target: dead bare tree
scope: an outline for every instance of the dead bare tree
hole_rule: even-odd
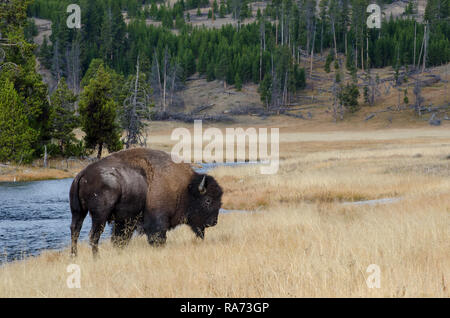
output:
[[[168,60],[168,53],[167,46],[164,51],[164,54],[162,68],[161,67],[162,74],[159,74],[160,77],[162,77],[162,84],[161,99],[160,97],[162,104],[163,112],[166,112],[166,105],[167,107],[166,100],[167,78]]]
[[[413,66],[415,70],[416,56],[416,49],[417,33],[417,23],[415,20],[414,40],[414,44],[413,55]]]
[[[145,75],[141,74],[139,56],[138,56],[136,64],[136,75],[130,78],[126,85],[128,92],[128,94],[123,103],[123,107],[121,113],[121,118],[122,128],[125,130],[126,134],[124,142],[127,149],[133,145],[145,146],[147,137],[144,131],[151,114],[150,110],[152,106],[150,96],[150,89],[146,83],[145,79]]]
[[[66,71],[67,83],[72,92],[79,95],[80,89],[80,49],[80,45],[78,40],[74,40],[71,46],[66,47],[65,57],[66,61]]]
[[[261,18],[260,23],[260,48],[259,75],[259,80],[261,83],[262,79],[262,67],[263,49],[265,52],[265,21],[264,14]]]
[[[158,97],[161,95],[162,89],[161,77],[160,72],[160,68],[156,50],[155,49],[153,57],[153,61],[151,75],[151,84],[153,88],[153,92],[154,96]],[[160,106],[160,110],[164,112],[165,108],[161,99],[159,99]]]
[[[376,97],[381,95],[381,93],[379,89],[378,88],[379,83],[379,79],[377,76],[373,76],[370,69],[368,68],[363,79],[364,93],[366,101],[370,106],[374,106]]]
[[[305,6],[306,26],[307,30],[306,34],[307,38],[307,42],[306,49],[308,53],[310,52],[311,44],[312,40],[311,36],[315,37],[315,27],[316,29],[315,20],[315,11],[316,1],[314,0],[306,0]]]
[[[182,74],[181,66],[175,60],[171,60],[167,47],[164,51],[164,55],[162,60],[162,64],[160,65],[156,51],[155,50],[151,76],[151,81],[153,89],[153,95],[160,105],[160,112],[167,112],[168,108],[174,105],[175,101],[179,102],[175,94],[182,88],[180,75]]]
[[[421,85],[419,79],[419,74],[416,74],[415,80],[415,84],[413,92],[415,97],[415,101],[414,106],[415,111],[418,116],[421,116],[421,106],[424,100],[421,94]]]
[[[56,40],[53,46],[53,51],[52,66],[52,70],[58,82],[60,81],[61,77],[61,62],[59,44],[59,40]]]
[[[312,46],[311,50],[310,61],[310,78],[312,78],[313,66],[314,54],[314,50],[316,34],[316,25],[314,22],[314,30]]]
[[[338,59],[337,49],[336,34],[335,25],[336,19],[334,9],[331,5],[331,1],[329,1],[328,6],[328,15],[330,19],[332,28],[334,45],[335,60],[337,61]]]
[[[424,37],[424,53],[423,60],[422,73],[424,72],[426,65],[427,56],[427,52],[429,37],[429,29],[428,22],[425,26]]]
[[[420,63],[422,56],[422,54],[424,49],[426,37],[426,28],[425,26],[424,35],[422,41],[421,47],[419,55],[417,62],[417,67],[415,64],[414,68],[419,68],[421,61]]]
[[[341,103],[339,99],[340,90],[340,86],[338,84],[336,80],[336,78],[334,78],[333,83],[332,90],[331,88],[332,96],[332,115],[335,123],[338,119],[341,120],[343,119],[343,108]]]
[[[174,106],[182,103],[182,100],[178,98],[177,92],[179,92],[183,87],[181,78],[182,70],[182,69],[179,63],[175,62],[170,64],[170,68],[168,74],[168,103],[169,107],[173,107]]]

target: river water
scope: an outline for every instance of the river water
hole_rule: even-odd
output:
[[[73,179],[63,179],[61,180],[54,180],[30,182],[0,183],[0,263],[22,258],[29,255],[35,255],[43,249],[59,249],[67,245],[70,241],[70,232],[71,214],[69,206],[69,190]],[[90,218],[87,217],[83,226],[81,237],[86,238],[90,228]]]
[[[50,249],[62,249],[70,244],[70,233],[71,213],[69,205],[69,191],[73,179],[63,179],[61,180],[53,180],[29,182],[12,182],[0,183],[0,264],[6,262],[23,258],[32,255],[37,255],[40,251]],[[195,170],[200,173],[205,173],[219,165],[234,166],[254,163],[244,163],[210,164],[204,164]],[[89,214],[84,221],[80,237],[81,241],[86,240],[91,226],[91,220]],[[105,230],[101,238],[106,240],[110,235],[110,225]],[[224,213],[234,211],[220,210]]]

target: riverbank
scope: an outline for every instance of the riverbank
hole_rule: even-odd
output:
[[[80,170],[76,169],[68,170],[58,169],[38,168],[30,166],[2,166],[0,169],[0,182],[22,182],[33,181],[50,180],[70,178],[74,176]]]

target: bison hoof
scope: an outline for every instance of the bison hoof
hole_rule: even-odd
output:
[[[165,244],[166,240],[165,238],[158,235],[153,235],[155,236],[148,237],[148,243],[152,246],[157,246],[155,247],[161,246]]]
[[[149,241],[149,243],[151,246],[158,247],[162,247],[165,243],[164,241]]]

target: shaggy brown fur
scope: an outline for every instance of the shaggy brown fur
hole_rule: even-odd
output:
[[[92,218],[92,226],[90,234],[90,242],[95,256],[98,250],[98,242],[106,222],[114,222],[112,240],[115,245],[122,245],[128,242],[137,226],[141,224],[150,244],[163,244],[166,239],[166,232],[180,224],[188,224],[198,237],[204,238],[205,228],[216,224],[221,203],[222,189],[211,176],[197,174],[189,164],[175,164],[166,152],[140,148],[120,151],[88,166],[75,177],[70,190],[70,203],[72,214],[71,234],[72,238],[72,254],[77,255],[77,242],[84,219],[89,211]]]

